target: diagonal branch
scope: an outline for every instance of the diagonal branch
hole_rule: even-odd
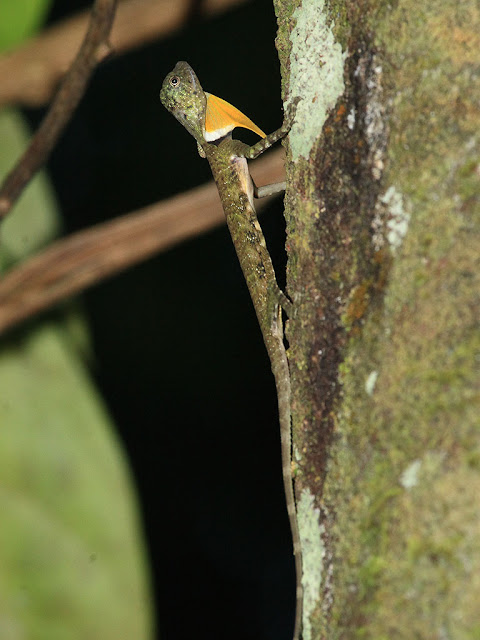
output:
[[[50,99],[62,76],[71,63],[86,31],[89,17],[89,12],[83,12],[75,16],[68,18],[50,27],[17,49],[0,56],[0,105],[9,105],[20,104],[24,106],[36,107],[44,104]],[[183,26],[192,4],[191,0],[125,0],[119,3],[110,39],[115,56],[173,32]],[[248,0],[203,0],[198,9],[200,17],[207,18],[228,10]]]
[[[4,217],[10,210],[26,185],[40,167],[44,164],[84,93],[88,81],[96,65],[109,51],[108,39],[116,8],[116,0],[96,0],[93,7],[89,27],[79,51],[64,79],[42,123],[32,139],[28,147],[14,168],[7,176],[0,190],[0,218]]]
[[[5,275],[0,282],[0,333],[36,313],[47,308],[124,269],[180,242],[221,224],[224,218],[216,187],[213,182],[150,207],[74,234],[53,244],[41,253],[31,258]],[[276,182],[282,180],[284,155],[281,150],[272,153],[252,164],[256,183]]]

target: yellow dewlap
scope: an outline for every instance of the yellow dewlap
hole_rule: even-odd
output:
[[[227,134],[237,127],[242,127],[257,133],[260,137],[265,138],[266,134],[246,116],[240,111],[228,102],[209,93],[204,93],[207,97],[207,104],[205,124],[205,138],[207,142],[211,142]]]

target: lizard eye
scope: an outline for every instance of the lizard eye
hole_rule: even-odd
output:
[[[180,82],[180,78],[177,76],[172,76],[170,79],[170,85],[173,87],[177,87]]]

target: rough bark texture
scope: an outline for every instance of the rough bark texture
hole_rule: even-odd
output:
[[[286,97],[302,96],[303,108],[291,133],[288,171],[292,186],[286,197],[289,259],[288,290],[298,309],[288,326],[292,380],[297,503],[304,555],[305,592],[304,640],[312,638],[440,638],[480,638],[480,456],[479,444],[480,288],[480,10],[477,0],[401,0],[389,4],[371,1],[277,0],[278,41]]]

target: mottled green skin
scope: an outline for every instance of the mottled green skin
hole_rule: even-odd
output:
[[[290,380],[288,362],[284,345],[280,306],[288,308],[292,305],[278,287],[272,263],[253,203],[253,188],[245,158],[253,159],[288,133],[295,114],[295,102],[282,127],[251,147],[227,136],[219,144],[206,142],[204,136],[206,98],[199,82],[190,66],[185,62],[179,62],[171,73],[165,78],[160,95],[162,103],[187,129],[197,141],[200,155],[208,160],[216,183],[236,252],[252,299],[269,357],[276,384],[281,435],[282,467],[287,507],[292,534],[297,576],[297,601],[294,640],[300,637],[302,610],[302,566],[300,542],[296,515],[291,468]]]

